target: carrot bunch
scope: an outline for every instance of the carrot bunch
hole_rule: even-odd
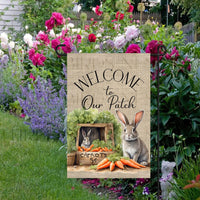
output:
[[[115,167],[121,168],[119,169],[124,169],[124,166],[127,166],[138,169],[143,168],[144,168],[146,167],[142,165],[131,159],[127,158],[120,158],[115,157],[115,158],[111,156],[109,159],[108,157],[104,159],[99,163],[98,162],[97,169],[98,170],[108,168],[110,168],[110,171],[112,171],[116,168]]]
[[[108,152],[113,150],[111,149],[106,148],[108,147],[101,148],[103,147],[99,147],[92,149],[94,146],[94,144],[92,144],[89,148],[85,148],[84,146],[79,147],[81,146],[78,146],[78,151],[82,152],[86,151],[84,152]]]

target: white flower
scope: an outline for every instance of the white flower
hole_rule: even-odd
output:
[[[102,37],[101,33],[98,33],[96,36],[97,38]]]
[[[23,38],[24,42],[27,44],[31,43],[32,39],[32,35],[31,35],[28,33],[26,33]]]
[[[120,49],[125,46],[127,41],[126,40],[124,36],[125,35],[121,35],[121,36],[115,38],[115,40],[114,44],[117,49]]]
[[[27,31],[29,27],[28,26],[27,24],[25,27],[25,28]]]
[[[4,53],[0,48],[0,57],[4,55]]]
[[[1,42],[2,42],[6,44],[8,43],[8,36],[4,31],[3,34],[2,32],[0,36]]]
[[[140,32],[138,28],[137,29],[135,25],[132,26],[128,26],[126,32],[125,31],[126,39],[127,41],[131,41],[133,39],[137,38],[139,36]]]
[[[73,8],[73,12],[79,12],[81,10],[81,6],[76,4],[75,5]]]
[[[1,42],[1,45],[2,49],[7,49],[8,48],[8,44],[4,42]]]
[[[56,37],[55,33],[53,29],[51,29],[49,33],[51,37],[55,38]]]
[[[10,49],[13,49],[15,46],[15,42],[14,41],[10,41],[8,45]]]
[[[74,24],[72,23],[68,23],[67,25],[67,29],[69,29],[74,28]]]
[[[76,29],[71,29],[72,31],[72,33],[78,33],[79,34],[81,30],[80,28],[74,28]]]
[[[100,46],[97,44],[95,45],[95,49],[99,49]]]
[[[79,53],[82,53],[82,50],[79,50]]]

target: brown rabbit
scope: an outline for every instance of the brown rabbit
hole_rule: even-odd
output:
[[[136,129],[138,125],[142,119],[144,112],[145,111],[141,111],[137,113],[136,113],[135,117],[132,123],[130,125],[128,119],[125,114],[117,110],[116,109],[116,113],[120,121],[124,126],[124,130],[122,134],[122,141],[123,155],[124,157],[128,157],[143,165],[148,165],[148,163],[149,155],[148,150],[144,142],[139,138],[138,133]]]

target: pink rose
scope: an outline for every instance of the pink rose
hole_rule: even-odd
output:
[[[64,44],[66,45],[62,47],[63,52],[66,53],[66,54],[71,52],[72,50],[72,44],[70,38],[65,38],[65,40],[63,44]]]
[[[39,31],[39,32],[36,37],[37,40],[39,40],[43,41],[45,45],[47,45],[51,42],[50,41],[47,34],[46,35],[43,31]]]
[[[153,41],[149,42],[147,46],[145,51],[146,53],[157,54],[158,46],[162,45],[163,43],[162,41],[152,40]],[[151,56],[151,63],[154,67],[155,65],[155,63],[158,59],[157,60],[157,56]],[[160,61],[162,58],[162,56],[160,56],[159,58]],[[160,53],[162,53],[161,50]]]
[[[115,42],[114,43],[116,48],[119,49],[120,49],[125,46],[127,42],[123,34],[122,36],[120,36],[116,37]]]
[[[127,49],[126,52],[127,53],[141,53],[140,48],[137,44],[130,44]]]
[[[77,39],[77,43],[81,43],[81,38],[82,40],[81,35],[78,34],[76,38]]]
[[[100,8],[98,4],[95,9],[95,13],[99,16],[100,16],[104,13],[101,11],[99,11]]]
[[[38,53],[34,54],[34,56],[32,57],[32,61],[33,65],[38,66],[39,65],[44,66],[44,62],[46,59],[46,58],[43,54]]]
[[[132,41],[130,40],[137,38],[139,36],[140,32],[141,31],[137,28],[136,27],[135,25],[131,25],[133,26],[129,26],[126,31],[125,33],[126,37],[127,42],[128,41]]]
[[[90,42],[95,42],[96,41],[96,37],[95,34],[91,33],[93,34],[89,34],[88,39]]]
[[[60,40],[56,38],[55,40],[54,38],[51,42],[51,46],[53,49],[57,49],[55,48],[60,44]]]
[[[32,60],[32,59],[35,54],[35,49],[31,48],[33,49],[30,49],[28,53],[29,53],[29,59]]]
[[[57,26],[61,25],[65,23],[65,20],[61,13],[53,12],[52,15],[53,18],[55,19],[56,25]]]
[[[33,80],[34,82],[36,79],[36,78],[31,72],[29,78]]]
[[[89,30],[90,29],[90,25],[85,25],[84,29],[87,30]]]
[[[55,24],[55,21],[53,17],[50,18],[50,19],[45,22],[45,25],[49,31],[50,30],[53,29]]]
[[[26,114],[22,113],[20,116],[21,118],[25,118]]]
[[[123,14],[119,11],[117,11],[116,16],[115,16],[117,20],[123,20],[124,16],[124,14]]]

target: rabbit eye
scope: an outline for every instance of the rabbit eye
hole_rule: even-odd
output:
[[[136,130],[135,126],[132,130],[134,132]]]
[[[124,129],[124,132],[127,132],[127,129]]]

